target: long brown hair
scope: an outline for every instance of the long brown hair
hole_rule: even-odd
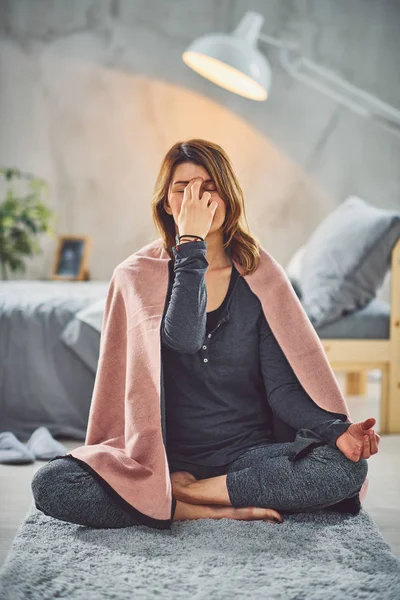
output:
[[[168,203],[168,193],[171,181],[175,169],[180,163],[189,162],[203,166],[215,183],[216,188],[220,196],[226,202],[226,217],[223,225],[224,249],[230,249],[231,257],[239,262],[243,269],[242,275],[249,274],[257,268],[260,257],[259,249],[260,243],[258,239],[250,233],[245,212],[243,192],[236,176],[230,160],[223,148],[215,143],[201,139],[191,139],[185,142],[177,142],[172,146],[163,159],[160,170],[155,183],[152,201],[152,209],[153,219],[156,229],[160,232],[164,247],[173,260],[172,247],[176,244],[175,239],[176,229],[173,216],[167,213],[164,208],[164,203]]]

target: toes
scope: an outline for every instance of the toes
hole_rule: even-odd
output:
[[[257,507],[252,507],[252,513],[255,519],[256,518],[257,518],[265,520],[270,520],[282,522],[283,520],[281,516],[276,510],[272,509]]]

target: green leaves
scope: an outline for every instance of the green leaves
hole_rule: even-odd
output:
[[[12,271],[20,270],[25,272],[26,268],[23,259],[26,255],[31,256],[41,252],[37,236],[44,232],[54,235],[55,231],[51,225],[51,221],[54,217],[53,212],[43,201],[43,196],[47,195],[49,190],[48,183],[28,173],[24,173],[16,168],[0,168],[0,176],[4,181],[6,186],[5,197],[3,201],[0,200],[0,265],[3,279],[7,279],[7,267]],[[24,188],[24,195],[15,191],[14,180],[18,183],[18,189]]]

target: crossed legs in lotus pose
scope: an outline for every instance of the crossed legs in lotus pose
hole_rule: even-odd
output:
[[[361,458],[357,461],[350,460],[338,449],[325,444],[312,448],[307,455],[292,463],[289,458],[292,442],[266,445],[247,451],[232,463],[227,474],[198,480],[191,472],[179,471],[171,473],[173,494],[177,501],[174,520],[209,518],[260,519],[273,522],[276,516],[281,523],[283,520],[281,512],[308,512],[327,507],[356,494],[360,489],[368,471],[367,459]]]

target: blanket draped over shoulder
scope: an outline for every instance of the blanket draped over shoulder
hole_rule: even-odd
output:
[[[165,445],[165,433],[163,427],[163,399],[161,395],[161,344],[160,329],[165,310],[169,279],[169,255],[163,246],[162,239],[158,238],[131,255],[115,268],[109,285],[102,325],[99,358],[90,410],[85,444],[68,453],[89,470],[94,471],[106,489],[143,524],[160,529],[170,528],[176,504],[173,496]],[[345,400],[326,355],[321,341],[303,308],[284,269],[262,246],[260,264],[253,273],[244,276],[250,288],[260,300],[267,321],[302,386],[316,404],[326,410],[347,415],[349,422],[351,417]],[[284,424],[276,420],[274,433],[277,441],[292,441]],[[364,499],[368,485],[367,476],[360,491],[360,501]],[[241,275],[244,268],[232,257],[235,266]]]

